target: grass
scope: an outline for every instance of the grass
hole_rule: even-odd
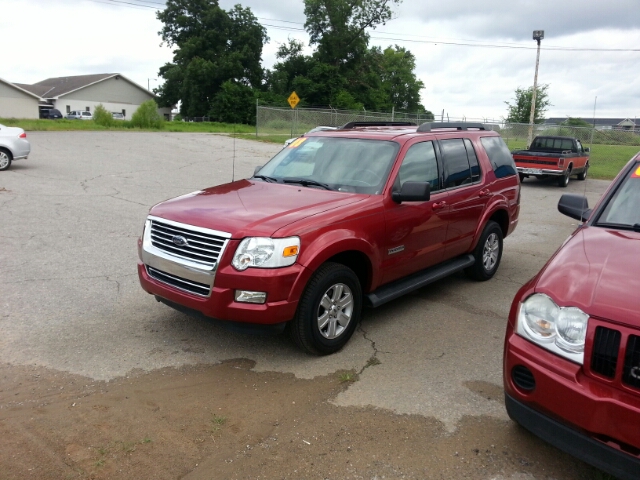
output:
[[[227,419],[226,417],[214,414],[212,417],[211,421],[212,427],[212,432],[216,432],[217,431],[226,423]]]

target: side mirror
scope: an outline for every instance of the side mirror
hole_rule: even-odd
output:
[[[587,221],[592,211],[588,206],[588,201],[586,197],[575,194],[563,194],[558,203],[558,211],[563,214],[580,221]]]
[[[254,176],[261,170],[263,166],[256,166],[253,173]]]
[[[397,203],[401,203],[405,201],[428,201],[430,198],[430,182],[419,182],[407,181],[402,185],[401,190],[392,192],[392,199]]]
[[[590,147],[584,147],[583,150],[585,153],[589,153],[590,151]]]

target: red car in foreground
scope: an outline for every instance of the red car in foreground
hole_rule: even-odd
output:
[[[622,170],[594,209],[589,209],[585,197],[569,194],[561,196],[558,211],[583,222],[535,277],[522,287],[513,301],[506,333],[503,369],[506,408],[511,418],[544,440],[594,466],[622,479],[640,479],[640,152]]]

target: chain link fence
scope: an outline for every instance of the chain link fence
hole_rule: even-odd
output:
[[[541,124],[537,124],[533,126],[533,136],[562,136],[573,137],[579,139],[583,145],[587,146],[595,144],[600,145],[617,145],[640,146],[640,129],[624,129],[598,126],[592,127],[579,127],[563,125]],[[501,126],[500,133],[510,147],[515,146],[522,148],[526,147],[530,124],[520,124],[506,123]]]

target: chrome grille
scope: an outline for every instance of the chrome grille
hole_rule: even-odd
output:
[[[228,240],[225,236],[205,232],[201,229],[195,230],[186,225],[181,226],[174,223],[168,223],[154,219],[151,222],[151,242],[153,246],[169,254],[191,261],[211,266],[215,265],[219,259]]]

